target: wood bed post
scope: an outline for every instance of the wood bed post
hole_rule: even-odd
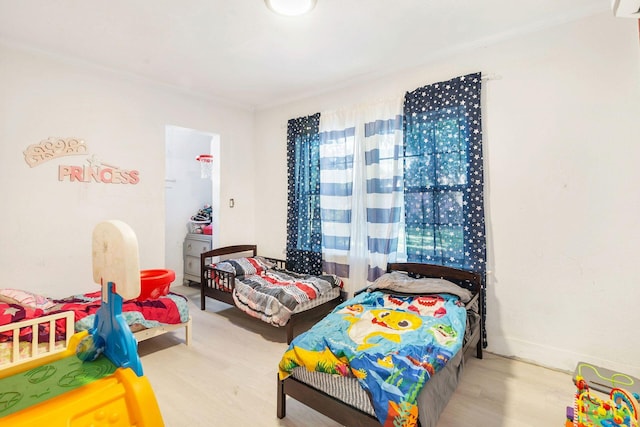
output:
[[[290,320],[287,325],[286,327],[287,339],[287,344],[290,344],[293,339],[293,322]]]
[[[277,416],[280,420],[286,416],[286,397],[284,393],[284,386],[283,381],[279,378],[279,374],[277,374]]]
[[[205,293],[205,288],[207,285],[207,283],[205,279],[206,274],[205,270],[206,258],[206,252],[202,254],[201,255],[200,263],[201,265],[201,269],[200,267],[201,275],[201,279],[200,283],[201,293],[200,291],[201,297],[201,310],[205,310],[206,308]]]

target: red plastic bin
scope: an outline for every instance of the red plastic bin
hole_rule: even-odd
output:
[[[141,291],[138,300],[155,299],[168,294],[169,292],[170,285],[175,279],[175,273],[173,270],[165,269],[152,269],[148,270],[140,270],[141,284]]]

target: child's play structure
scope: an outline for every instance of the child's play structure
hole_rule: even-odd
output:
[[[92,329],[74,335],[65,351],[0,371],[0,425],[28,427],[70,427],[83,426],[106,427],[162,427],[164,423],[151,385],[143,374],[142,367],[137,351],[137,342],[121,315],[123,299],[133,299],[142,293],[153,293],[154,289],[167,287],[176,278],[172,270],[149,270],[142,276],[139,267],[137,236],[128,225],[120,221],[106,221],[97,225],[93,232],[93,280],[102,286],[102,303]]]
[[[580,362],[578,365],[574,379],[577,389],[574,399],[574,405],[567,408],[567,414],[566,427],[639,427],[639,414],[638,393],[633,391],[637,389],[636,379],[630,376]],[[602,397],[597,395],[592,389],[603,393]],[[621,386],[627,386],[624,390]]]

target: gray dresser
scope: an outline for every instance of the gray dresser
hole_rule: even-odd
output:
[[[184,280],[185,284],[189,285],[193,282],[199,284],[201,279],[200,262],[200,254],[210,250],[212,246],[212,235],[196,234],[188,233],[185,238],[183,251],[184,259]]]

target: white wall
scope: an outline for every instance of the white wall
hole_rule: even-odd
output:
[[[220,245],[251,242],[254,233],[253,178],[236,165],[252,165],[253,113],[230,105],[180,93],[169,88],[80,63],[0,44],[0,167],[2,206],[0,210],[0,287],[17,287],[57,297],[93,290],[91,267],[91,233],[96,224],[105,219],[120,219],[130,224],[138,236],[141,269],[164,268],[164,232],[165,125],[206,130],[220,135],[221,151],[221,199],[236,198],[236,207],[232,210],[223,205],[220,214]],[[31,169],[24,161],[23,150],[49,137],[77,137],[86,141],[90,152],[105,162],[130,170],[140,170],[140,182],[136,185],[113,185],[98,183],[59,182],[57,178],[58,165],[83,165],[88,156],[76,156],[54,159]]]
[[[484,82],[483,117],[487,194],[486,201],[489,239],[488,328],[489,351],[571,371],[579,359],[640,376],[640,341],[636,338],[639,323],[640,277],[635,270],[640,239],[640,190],[638,127],[640,120],[640,50],[636,20],[614,18],[605,13],[488,45],[479,44],[465,52],[459,52],[422,67],[256,113],[256,153],[266,167],[256,181],[256,227],[257,243],[267,254],[281,254],[286,242],[286,121],[291,118],[395,95],[427,84],[478,71],[502,78]]]

